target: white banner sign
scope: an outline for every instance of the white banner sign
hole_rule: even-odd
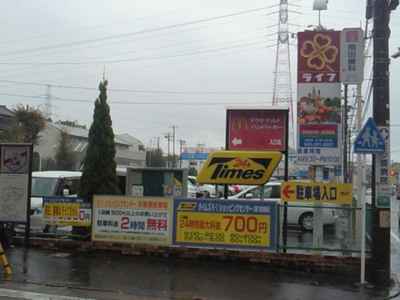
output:
[[[340,79],[343,84],[361,84],[363,80],[364,70],[364,42],[363,31],[359,28],[348,28],[341,31],[340,56]]]

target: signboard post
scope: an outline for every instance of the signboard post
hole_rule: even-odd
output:
[[[279,151],[285,155],[284,175],[284,179],[288,181],[289,153],[288,141],[289,139],[288,125],[289,113],[289,108],[265,107],[235,107],[231,108],[227,108],[226,129],[226,150],[248,150]],[[287,228],[287,208],[285,205],[283,216],[283,239],[282,243],[284,248],[283,251],[286,252]],[[225,185],[225,199],[228,194],[227,185]],[[259,188],[263,189],[263,185]],[[270,173],[274,171],[275,167]]]
[[[323,166],[332,166],[341,165],[341,95],[340,72],[340,31],[306,31],[298,33],[298,101],[297,120],[298,124],[297,163],[301,165],[308,165],[315,166],[315,182],[323,181]],[[313,239],[315,248],[321,248],[323,239],[322,209],[314,208],[314,230]]]

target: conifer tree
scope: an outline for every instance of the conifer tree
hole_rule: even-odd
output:
[[[79,185],[78,196],[92,200],[94,194],[105,195],[115,195],[119,194],[115,157],[116,151],[109,106],[107,103],[107,79],[99,84],[100,95],[95,102],[95,106],[93,120],[89,132],[89,144],[83,167],[83,173]]]

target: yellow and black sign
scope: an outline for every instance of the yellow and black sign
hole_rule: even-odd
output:
[[[324,203],[347,204],[351,204],[352,200],[352,184],[343,184],[325,183],[303,182],[283,182],[281,188],[281,197],[282,201],[312,202],[315,203]]]
[[[279,152],[243,151],[218,151],[211,154],[206,161],[196,178],[199,183],[224,184],[241,184],[260,185],[264,184],[268,181],[281,159],[283,155]]]

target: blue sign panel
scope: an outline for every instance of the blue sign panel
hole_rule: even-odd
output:
[[[380,133],[380,132],[372,118],[369,118],[362,129],[359,133],[354,143],[354,152],[364,154],[380,154],[385,152],[385,143]]]

